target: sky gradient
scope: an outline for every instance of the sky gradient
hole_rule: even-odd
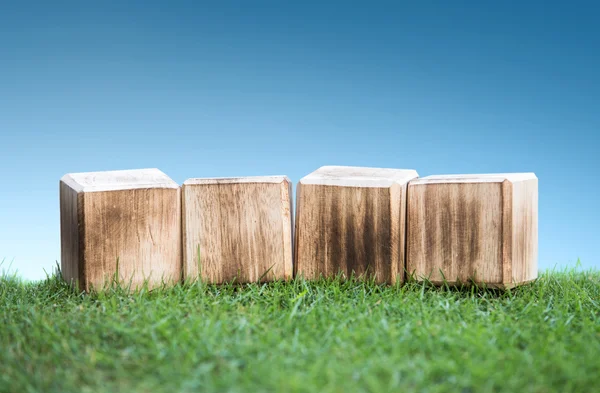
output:
[[[60,259],[58,181],[64,173],[158,167],[179,183],[190,177],[204,177],[287,174],[294,183],[321,165],[348,165],[416,169],[420,175],[466,173],[535,172],[539,179],[539,265],[541,269],[575,264],[579,257],[583,267],[600,266],[597,254],[599,210],[596,205],[598,190],[600,107],[600,27],[597,20],[599,9],[593,2],[527,2],[523,3],[425,2],[405,6],[394,2],[278,2],[187,1],[141,2],[22,2],[0,3],[0,260],[27,279],[41,279]]]

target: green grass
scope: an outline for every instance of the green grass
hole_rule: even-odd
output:
[[[437,288],[415,283],[391,287],[353,281],[294,282],[237,286],[208,286],[200,283],[128,294],[118,289],[89,295],[76,294],[57,278],[52,277],[43,282],[28,284],[9,277],[0,278],[0,392],[194,392],[198,391],[245,392],[273,391],[292,392],[383,392],[391,391],[522,392],[592,392],[600,385],[600,272],[568,271],[544,273],[536,283],[507,292],[490,290]]]

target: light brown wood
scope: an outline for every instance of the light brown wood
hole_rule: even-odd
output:
[[[494,287],[507,288],[534,280],[537,276],[537,227],[538,211],[537,177],[532,173],[512,174],[458,175],[443,175],[426,177],[410,181],[408,190],[407,272],[417,279],[426,279],[434,283],[465,284],[474,282]]]
[[[356,277],[369,278],[374,277],[378,283],[393,283],[404,280],[406,190],[408,181],[417,177],[416,171],[384,168],[376,168],[325,166],[301,179],[297,188],[297,200],[295,246],[295,273],[309,279],[316,279],[322,276],[331,278],[341,273],[345,278],[353,274]]]
[[[230,282],[243,283],[281,279],[288,279],[292,277],[292,225],[291,182],[284,176],[254,177],[213,179],[188,179],[183,186],[183,221],[184,273],[187,278],[193,280],[199,278],[208,283],[219,283]]]
[[[170,284],[181,280],[182,259],[181,240],[181,199],[180,187],[157,168],[138,170],[67,174],[60,181],[61,249],[61,268],[63,277],[83,290],[101,289],[118,275],[119,283],[124,287],[139,288],[146,280],[150,289],[165,283]]]

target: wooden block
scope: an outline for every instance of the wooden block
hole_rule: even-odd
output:
[[[411,170],[332,166],[324,166],[300,180],[297,189],[297,200],[295,246],[295,274],[299,274],[309,279],[315,279],[320,276],[333,277],[340,273],[347,277],[354,273],[355,277],[369,277],[374,276],[376,281],[382,283],[392,283],[403,280],[404,270],[406,193],[408,181],[417,177],[417,171]]]
[[[441,283],[445,280],[451,284],[474,282],[493,287],[506,288],[534,280],[537,276],[538,230],[538,180],[533,173],[512,174],[458,175],[446,175],[425,177],[410,182],[408,190],[408,211],[407,270],[419,279],[427,278],[434,283]]]
[[[220,283],[229,282],[244,283],[292,278],[292,252],[291,183],[286,176],[254,177],[210,179],[188,179],[183,186],[183,221],[184,275],[191,280],[199,277],[207,283]]]
[[[63,276],[67,281],[77,284],[81,290],[88,290],[92,287],[99,289],[115,277],[118,262],[118,276],[121,285],[137,288],[147,279],[150,289],[164,282],[171,283],[181,280],[181,210],[180,187],[166,175],[157,169],[97,172],[67,174],[60,181],[61,253],[61,267]]]

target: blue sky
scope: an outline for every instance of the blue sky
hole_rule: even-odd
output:
[[[456,173],[535,172],[539,179],[539,268],[572,265],[580,258],[583,267],[600,266],[596,251],[599,216],[597,205],[598,132],[600,128],[600,27],[596,19],[599,9],[591,2],[417,2],[405,5],[399,2],[252,2],[149,1],[143,2],[23,2],[0,3],[0,256],[25,278],[39,279],[60,259],[58,181],[67,172],[158,167],[180,183],[190,177],[286,174],[295,182],[321,165],[350,165],[417,169],[420,175]]]

